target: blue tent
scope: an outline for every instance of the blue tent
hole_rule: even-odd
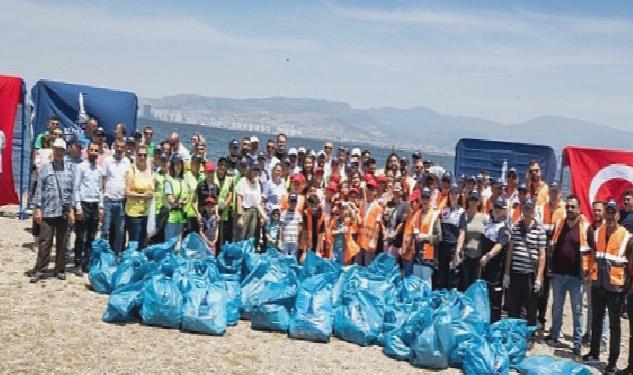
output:
[[[456,144],[455,167],[455,175],[473,176],[483,170],[489,170],[493,179],[501,176],[504,161],[507,161],[508,168],[515,167],[522,182],[525,178],[528,164],[532,159],[540,163],[542,179],[548,182],[554,181],[556,172],[557,164],[555,152],[551,146],[547,146],[522,143],[493,141],[478,139],[463,138]]]
[[[33,124],[34,136],[43,132],[47,129],[47,121],[50,116],[55,115],[59,118],[66,136],[75,134],[81,137],[83,131],[78,123],[80,112],[80,93],[83,97],[84,107],[86,115],[97,117],[99,124],[106,132],[108,143],[112,142],[114,138],[114,129],[116,124],[121,122],[126,124],[127,134],[131,135],[136,128],[136,121],[138,102],[136,95],[130,92],[45,80],[40,80],[31,89],[32,100],[35,108],[35,116]]]

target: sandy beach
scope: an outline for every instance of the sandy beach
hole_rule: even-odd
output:
[[[381,347],[376,346],[363,348],[334,338],[328,345],[290,339],[284,334],[250,330],[250,322],[242,321],[235,327],[229,327],[224,337],[213,337],[136,324],[118,325],[104,323],[101,319],[108,297],[89,291],[87,277],[81,278],[68,273],[66,282],[51,278],[37,284],[30,284],[28,278],[22,274],[34,265],[35,255],[30,249],[32,238],[28,230],[32,224],[30,220],[21,221],[8,217],[0,217],[0,335],[2,342],[0,353],[0,373],[136,373],[140,372],[163,373],[185,372],[190,373],[271,374],[295,372],[304,374],[349,373],[380,374],[418,374],[432,371],[411,367],[407,362],[399,362],[384,355]],[[568,303],[565,309],[563,334],[560,347],[552,348],[542,343],[536,343],[530,354],[552,354],[562,357],[571,357],[571,343],[569,339],[572,332],[571,312]],[[618,365],[621,369],[627,365],[629,328],[628,321],[622,319],[622,351]],[[0,208],[0,212],[10,216],[16,209]],[[462,370],[448,369],[439,373],[456,374]],[[607,353],[603,351],[601,359],[606,361]],[[589,350],[585,346],[583,355]]]

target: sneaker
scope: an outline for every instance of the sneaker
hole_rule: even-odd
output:
[[[79,277],[83,277],[84,273],[81,269],[78,269],[74,272],[75,276]]]
[[[65,272],[58,272],[56,275],[57,279],[62,280],[66,280],[66,277]]]
[[[590,343],[590,335],[588,334],[584,334],[582,338],[582,344],[585,345],[589,345]]]
[[[39,272],[32,272],[30,278],[30,283],[36,283],[43,278],[43,274]]]
[[[591,353],[589,353],[581,357],[583,362],[590,363],[600,363],[599,358]]]
[[[603,373],[606,375],[616,375],[617,371],[618,371],[616,366],[614,365],[607,365]]]
[[[559,340],[551,336],[547,336],[545,339],[545,342],[549,345],[555,345],[559,343]]]

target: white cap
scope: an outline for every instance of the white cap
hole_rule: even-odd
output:
[[[300,146],[298,149],[298,153],[306,153],[307,151],[305,147],[304,146]]]
[[[259,141],[258,137],[255,136],[251,136],[250,141],[250,142],[255,143],[259,143]]]
[[[350,155],[352,156],[356,156],[360,157],[361,155],[361,150],[358,148],[353,148],[351,151]]]
[[[317,155],[317,156],[321,157],[319,156],[324,156],[326,155],[324,151],[325,150],[320,150]]]
[[[316,157],[316,152],[313,150],[310,151],[310,156],[315,157]]]
[[[66,149],[66,143],[63,139],[59,138],[56,138],[52,145],[52,148],[57,148]]]
[[[292,155],[297,156],[298,153],[296,148],[290,148],[288,151],[288,156]]]
[[[355,156],[350,158],[350,163],[359,163],[359,158]]]

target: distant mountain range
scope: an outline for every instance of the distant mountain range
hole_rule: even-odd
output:
[[[159,119],[225,127],[240,127],[245,130],[252,130],[254,125],[258,131],[275,133],[279,131],[308,137],[352,140],[386,146],[396,145],[401,147],[432,152],[451,153],[460,138],[481,138],[506,141],[514,141],[550,145],[559,150],[568,145],[574,145],[625,149],[631,147],[633,133],[612,128],[608,126],[571,118],[549,116],[539,117],[521,124],[505,124],[475,117],[445,115],[423,107],[403,109],[385,107],[365,109],[353,109],[347,103],[313,99],[278,98],[242,99],[214,98],[194,95],[177,95],[156,99],[140,99],[140,105],[151,105],[153,116]]]

